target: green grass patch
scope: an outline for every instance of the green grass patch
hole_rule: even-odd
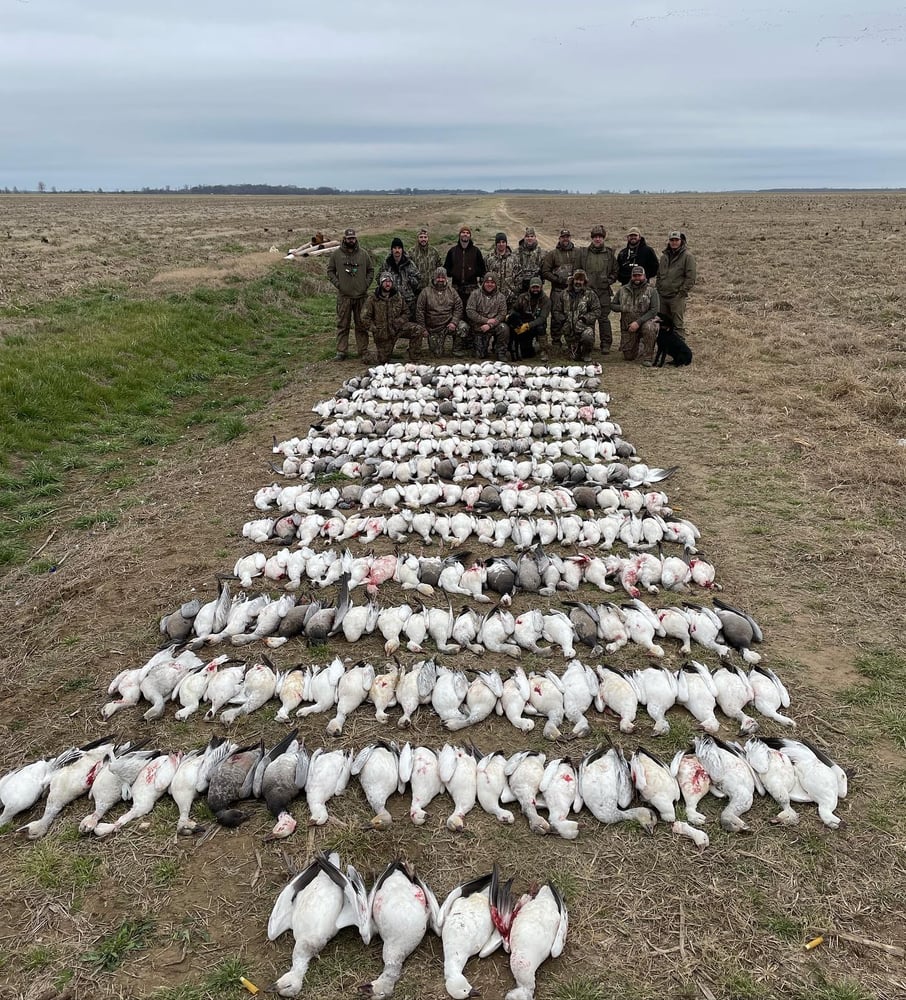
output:
[[[227,959],[218,964],[203,980],[193,983],[186,983],[175,986],[158,989],[151,994],[152,1000],[219,1000],[224,997],[248,995],[239,981],[241,977],[246,975],[246,966],[239,959]]]
[[[100,858],[72,853],[55,842],[45,840],[37,844],[23,859],[20,870],[23,880],[32,887],[69,893],[82,890],[93,884],[97,880]]]
[[[206,288],[162,299],[130,298],[127,293],[93,289],[77,297],[32,305],[16,313],[30,323],[28,335],[6,338],[0,345],[0,509],[9,516],[0,519],[0,566],[26,562],[30,537],[42,528],[22,513],[29,504],[64,497],[73,484],[68,473],[83,467],[115,473],[107,485],[114,490],[128,490],[139,484],[134,471],[147,464],[135,450],[165,447],[178,441],[202,413],[211,412],[214,440],[226,443],[247,432],[246,417],[261,407],[261,385],[278,390],[299,366],[319,359],[332,349],[334,297],[321,290],[321,279],[278,267],[264,277],[217,289]],[[76,519],[74,527],[84,530],[117,524],[121,512],[102,510]]]
[[[84,961],[98,971],[111,972],[118,968],[126,959],[131,952],[142,950],[146,947],[154,925],[150,918],[144,917],[138,919],[125,921],[112,933],[100,939],[95,947],[83,955]]]
[[[845,690],[841,696],[845,703],[864,709],[866,716],[866,724],[879,733],[898,742],[902,748],[906,748],[906,708],[903,703],[902,694],[906,681],[906,656],[889,649],[877,648],[857,657],[855,664],[857,670],[866,682],[854,685]]]
[[[39,972],[48,968],[53,962],[56,956],[55,949],[47,945],[37,945],[28,951],[24,957],[22,965],[25,972]]]

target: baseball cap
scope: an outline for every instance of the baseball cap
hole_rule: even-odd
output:
[[[641,231],[637,228],[633,227],[628,230],[626,234],[627,236],[634,235],[641,236]]]
[[[565,228],[562,228],[559,233],[560,238],[561,237],[567,237],[571,236],[571,234],[569,230]]]
[[[534,227],[526,227],[525,230],[524,235],[533,237],[536,235]]]
[[[529,283],[530,287],[543,287],[543,281],[539,275],[534,275],[531,279]]]
[[[606,237],[606,231],[603,225],[597,225],[592,228],[590,233],[591,237],[599,236]]]
[[[352,228],[347,228],[344,232],[344,238],[356,238],[356,230]]]
[[[678,231],[671,231],[668,235],[668,239],[682,239],[682,234]]]
[[[646,274],[644,267],[640,265],[634,265],[631,270],[631,275],[640,274]]]

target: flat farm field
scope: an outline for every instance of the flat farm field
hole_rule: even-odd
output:
[[[319,231],[332,238],[350,224],[382,257],[396,232],[410,242],[422,223],[445,248],[465,221],[484,250],[503,229],[514,245],[529,224],[548,248],[565,225],[584,246],[591,226],[602,222],[615,249],[636,225],[659,253],[670,229],[685,231],[700,272],[686,315],[693,366],[652,370],[597,355],[613,418],[649,465],[680,467],[664,485],[675,511],[696,523],[728,602],[755,615],[766,635],[759,651],[788,687],[796,730],[844,766],[850,778],[839,830],[828,830],[808,803],[797,826],[773,826],[774,802],[758,797],[741,836],[720,829],[718,799],[703,800],[711,846],[701,852],[662,822],[651,837],[627,823],[604,827],[583,810],[575,841],[532,835],[522,815],[506,827],[475,807],[460,834],[446,829],[450,799],[437,798],[423,827],[410,824],[408,795],[391,799],[392,827],[370,830],[368,805],[355,779],[323,827],[308,827],[304,799],[292,806],[300,827],[285,841],[265,841],[274,821],[261,803],[239,829],[218,828],[200,801],[193,811],[209,828],[197,837],[176,837],[177,807],[165,796],[148,816],[104,840],[76,832],[92,805],[84,797],[69,805],[44,838],[31,842],[14,831],[42,814],[40,804],[0,831],[0,997],[190,999],[246,996],[239,974],[265,988],[290,967],[291,940],[266,941],[266,922],[280,887],[319,850],[335,849],[371,883],[398,856],[413,862],[439,897],[495,861],[519,889],[552,879],[563,891],[572,920],[565,953],[540,969],[537,996],[545,1000],[696,998],[727,1000],[896,1000],[905,996],[906,686],[906,538],[902,526],[906,465],[906,196],[892,193],[803,193],[767,195],[429,198],[318,198],[22,195],[0,197],[0,351],[24,350],[84,301],[153,307],[212,301],[210,324],[253,320],[243,289],[295,280],[318,309],[300,311],[300,333],[248,375],[196,381],[221,419],[238,410],[233,434],[214,436],[211,423],[186,420],[180,432],[110,449],[105,462],[61,471],[22,529],[28,555],[0,577],[0,614],[6,623],[0,663],[0,773],[110,733],[172,751],[202,746],[214,732],[243,744],[275,744],[288,730],[274,719],[276,702],[228,727],[174,719],[172,705],[157,722],[142,721],[144,706],[101,719],[108,684],[121,669],[142,665],[159,645],[158,618],[193,597],[212,597],[215,578],[256,547],[240,536],[257,489],[273,481],[271,442],[308,432],[313,407],[363,368],[332,363],[333,333],[324,259],[284,262],[281,255]],[[670,734],[656,738],[641,708],[634,735],[622,735],[613,718],[590,711],[591,735],[553,743],[494,718],[454,737],[424,708],[407,731],[379,724],[363,705],[334,739],[320,714],[297,720],[307,746],[361,747],[379,737],[438,747],[450,739],[471,740],[483,751],[530,749],[576,761],[609,739],[630,753],[642,745],[667,761],[696,734],[688,712],[672,709]],[[311,965],[301,995],[335,1000],[378,976],[381,952],[344,929]],[[444,997],[441,941],[429,936],[406,966],[395,994],[404,999]],[[383,644],[371,636],[350,648],[331,639],[310,649],[297,639],[272,653],[280,669],[353,655],[384,669]],[[465,970],[484,997],[502,997],[512,985],[507,959],[500,951]],[[506,658],[465,653],[438,660],[469,669],[511,668]],[[3,455],[5,477],[19,476],[42,457],[34,452]],[[518,594],[512,609],[560,607],[561,597]],[[640,649],[621,650],[612,661],[631,670],[649,662]],[[526,654],[521,665],[540,672],[563,663]],[[665,663],[675,670],[683,661],[677,642],[667,639]],[[379,590],[382,606],[407,598],[390,583]],[[737,726],[721,716],[721,738],[737,739]],[[763,734],[790,735],[764,718]],[[402,649],[405,666],[424,658]]]

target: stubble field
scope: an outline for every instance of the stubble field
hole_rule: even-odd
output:
[[[521,817],[509,828],[474,810],[460,836],[445,830],[446,804],[435,803],[426,827],[412,827],[404,798],[394,799],[389,832],[363,831],[368,809],[355,782],[335,807],[336,822],[275,845],[262,840],[273,823],[261,807],[246,825],[208,838],[176,838],[174,804],[162,799],[145,829],[130,826],[106,842],[76,837],[88,800],[75,802],[42,842],[25,843],[10,826],[0,838],[0,997],[237,997],[236,969],[264,987],[289,967],[290,941],[266,942],[266,918],[291,865],[333,846],[371,880],[398,854],[414,861],[439,896],[495,861],[521,884],[552,879],[566,892],[572,924],[565,956],[541,970],[538,996],[560,1000],[674,997],[892,999],[906,995],[904,958],[880,946],[904,946],[906,711],[903,707],[906,549],[901,522],[906,469],[906,275],[906,196],[842,193],[785,195],[336,199],[24,196],[0,198],[0,338],[29,336],[35,325],[31,305],[100,288],[127,299],[184,295],[199,287],[240,285],[274,268],[295,268],[315,292],[327,290],[323,262],[283,263],[278,255],[318,230],[333,236],[350,224],[385,249],[393,232],[413,233],[422,223],[449,240],[464,220],[483,249],[502,228],[514,243],[529,224],[547,247],[564,224],[584,246],[590,226],[603,221],[616,249],[627,227],[637,225],[659,252],[668,229],[683,228],[699,264],[699,280],[686,316],[695,362],[690,369],[643,370],[607,356],[602,377],[614,417],[648,463],[681,466],[666,487],[674,506],[698,525],[729,602],[753,612],[765,630],[764,658],[789,686],[799,731],[825,748],[851,775],[841,831],[828,832],[808,805],[797,828],[771,827],[771,802],[756,801],[747,836],[725,834],[717,825],[718,802],[707,799],[711,847],[702,854],[661,827],[651,839],[629,826],[602,827],[583,813],[578,841],[533,837]],[[134,454],[134,480],[116,525],[77,529],[75,515],[121,502],[88,477],[75,475],[29,544],[55,571],[9,570],[0,584],[0,610],[6,623],[0,670],[0,772],[111,731],[98,715],[111,677],[149,657],[157,643],[156,619],[191,596],[212,594],[213,578],[252,548],[240,535],[254,490],[272,480],[270,441],[306,431],[314,404],[360,368],[320,361],[331,353],[333,332],[327,322],[311,354],[278,361],[292,376],[276,393],[264,379],[243,388],[262,395],[248,432],[223,445],[191,427],[177,442]],[[303,996],[343,997],[379,972],[379,947],[364,948],[345,930],[311,967]],[[674,711],[670,736],[655,741],[643,715],[635,737],[620,737],[613,720],[593,715],[593,737],[553,748],[533,732],[517,744],[577,758],[604,738],[670,755],[694,734],[687,715]],[[212,731],[200,721],[176,723],[169,708],[162,721],[145,724],[138,711],[117,715],[115,733],[179,750],[202,744]],[[423,712],[409,732],[382,728],[362,709],[351,719],[338,745],[359,747],[378,736],[441,745],[449,735]],[[413,956],[396,991],[402,997],[443,997],[440,943],[432,938]],[[470,979],[488,997],[503,996],[511,979],[500,954],[469,967]],[[269,708],[234,725],[232,739],[272,744],[285,733]],[[483,749],[517,749],[515,730],[498,720],[466,733]],[[109,969],[96,957],[128,923],[122,962]],[[325,744],[324,718],[299,720],[309,748]],[[277,652],[281,668],[309,657],[299,644]],[[379,644],[371,639],[355,652],[384,663]],[[811,952],[802,946],[820,933],[826,942]]]

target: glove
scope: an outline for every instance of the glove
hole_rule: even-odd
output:
[[[524,323],[517,327],[515,332],[518,334],[523,334],[529,331],[531,325],[527,323]]]

